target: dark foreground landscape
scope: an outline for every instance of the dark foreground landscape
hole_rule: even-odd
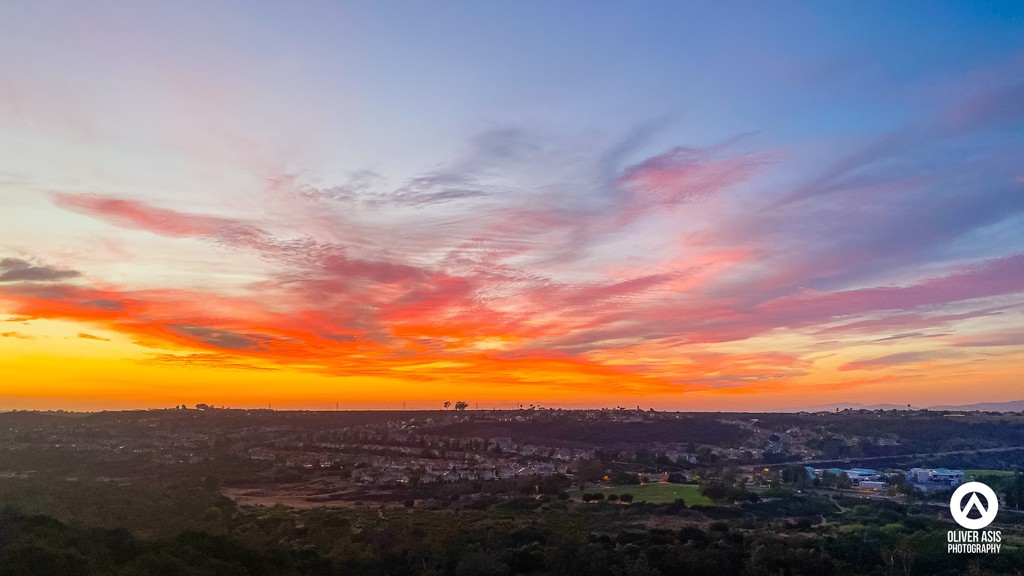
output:
[[[584,411],[541,410],[477,411],[460,402],[436,412],[289,412],[185,407],[169,410],[94,413],[14,412],[0,414],[0,575],[181,575],[359,574],[479,575],[868,574],[1024,574],[1024,416],[1020,413],[870,410],[788,414],[667,413],[624,409]],[[973,480],[989,484],[1000,497],[1000,512],[989,529],[1002,533],[999,553],[948,554],[947,532],[957,529],[947,507],[953,484]]]

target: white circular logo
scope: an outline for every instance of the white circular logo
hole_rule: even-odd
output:
[[[950,511],[955,521],[964,528],[975,530],[987,527],[996,517],[998,510],[998,500],[994,491],[984,483],[976,482],[969,482],[959,486],[952,495],[950,502]],[[973,519],[967,516],[973,509],[977,509],[981,516]],[[979,494],[984,497],[986,503],[982,504],[978,496]],[[965,504],[964,499],[969,493],[970,495]]]

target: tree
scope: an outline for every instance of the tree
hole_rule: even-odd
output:
[[[575,480],[581,491],[583,490],[588,482],[595,482],[600,479],[604,471],[604,467],[599,461],[593,460],[580,460],[577,465]]]
[[[507,565],[499,561],[483,551],[477,546],[461,558],[455,569],[456,576],[501,576],[509,573],[509,569]]]
[[[571,483],[565,475],[561,474],[554,474],[556,475],[546,476],[539,479],[536,484],[541,494],[556,495],[562,493],[565,489],[570,487]]]
[[[900,473],[888,475],[887,480],[889,487],[888,492],[890,496],[895,496],[901,494],[908,494],[913,490],[912,486],[904,475]]]
[[[443,405],[446,410],[450,407],[452,403],[450,401],[446,401]]]
[[[908,575],[912,573],[911,568],[917,555],[913,548],[904,542],[883,549],[881,553],[887,574],[902,575]]]
[[[699,461],[703,464],[713,463],[717,459],[717,455],[714,454],[710,446],[702,445],[696,451],[696,455]]]
[[[619,485],[637,485],[641,483],[640,477],[637,473],[627,472],[620,469],[612,472],[610,476],[612,483]]]
[[[700,493],[710,499],[718,502],[737,501],[757,501],[759,498],[756,493],[748,491],[742,483],[732,484],[727,483],[725,480],[717,478],[711,478],[700,485]]]
[[[1024,505],[1024,475],[1018,475],[1011,481],[1006,484],[1004,493],[1004,497],[1008,506],[1012,506],[1015,510],[1020,510],[1023,503]]]
[[[458,411],[464,411],[469,405],[467,402],[463,401],[458,401],[455,405],[455,409]]]
[[[781,473],[781,478],[783,482],[795,484],[799,487],[807,487],[811,482],[811,477],[808,471],[802,466],[796,465],[784,468]]]
[[[724,501],[729,497],[731,492],[730,488],[725,482],[720,479],[711,479],[701,484],[700,489],[700,494],[714,501]]]

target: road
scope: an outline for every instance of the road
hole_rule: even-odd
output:
[[[974,453],[985,453],[1002,452],[1024,450],[1024,446],[1017,446],[1013,447],[1005,447],[974,449],[925,453],[913,453],[883,456],[823,459],[795,461],[773,464],[766,464],[765,466],[773,468],[778,468],[795,465],[802,465],[836,463],[844,463],[891,459],[935,457]]]
[[[905,495],[893,496],[884,493],[852,490],[826,489],[808,489],[805,493],[815,495],[828,496],[838,507],[843,508],[835,501],[834,497],[839,495],[854,498],[870,500],[887,500],[896,502],[902,504],[909,504]],[[937,507],[945,509],[948,509],[950,505],[948,501],[929,501],[914,500],[913,504]],[[1024,510],[1018,510],[1009,508],[1004,505],[999,508],[1000,513],[1015,514],[1024,514]]]

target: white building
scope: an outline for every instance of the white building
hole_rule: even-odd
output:
[[[852,468],[845,471],[847,475],[854,484],[864,481],[876,481],[881,478],[881,474],[877,470],[861,468]]]
[[[907,475],[907,480],[918,487],[936,489],[941,489],[958,486],[964,482],[964,472],[960,470],[955,470],[944,468],[929,469],[921,468],[913,468]]]

